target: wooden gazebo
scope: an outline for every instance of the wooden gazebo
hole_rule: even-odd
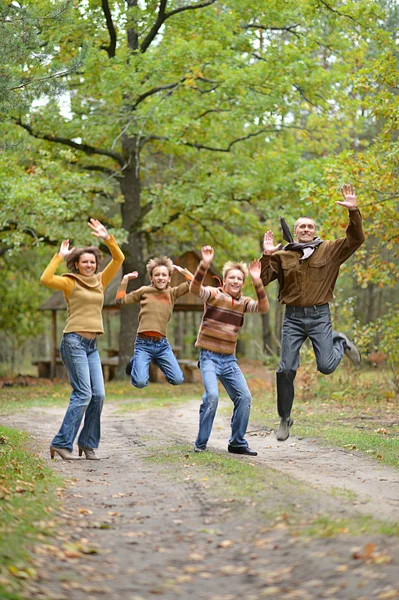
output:
[[[39,309],[43,311],[51,311],[51,329],[50,360],[36,360],[35,363],[38,367],[39,372],[39,376],[54,378],[57,373],[57,365],[60,360],[57,354],[57,312],[66,310],[66,306],[63,293],[60,291],[53,293],[47,300],[43,302]],[[121,269],[106,289],[104,295],[104,305],[103,310],[108,311],[118,311],[120,306],[115,303],[116,294],[122,275]],[[189,293],[177,299],[174,309],[176,311],[203,311],[203,302],[195,295]],[[188,251],[180,256],[173,258],[175,264],[189,270],[194,273],[201,259],[200,254],[195,251]],[[205,278],[204,285],[215,286],[219,285],[218,279],[221,279],[221,275],[211,266]],[[111,366],[118,367],[118,356],[114,357],[102,358],[103,366],[109,367]],[[184,281],[183,277],[175,271],[172,276],[171,285],[175,286]]]

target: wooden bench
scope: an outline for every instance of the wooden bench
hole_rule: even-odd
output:
[[[112,357],[107,357],[101,358],[101,362],[105,381],[109,381],[115,379],[117,370],[119,365],[119,356],[114,356]],[[51,374],[51,361],[46,359],[40,359],[38,360],[32,361],[32,365],[36,366],[38,370],[38,378],[50,378]],[[60,357],[56,357],[56,370],[55,377],[61,379],[68,379],[67,372]]]

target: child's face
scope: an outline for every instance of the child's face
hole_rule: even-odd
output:
[[[171,276],[169,274],[168,268],[162,265],[160,266],[156,266],[153,270],[150,279],[155,288],[159,290],[164,290],[169,284],[171,280]]]

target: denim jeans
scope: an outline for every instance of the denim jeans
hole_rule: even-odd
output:
[[[134,354],[131,363],[131,381],[132,385],[138,388],[143,388],[147,386],[149,378],[149,367],[152,360],[157,365],[165,376],[168,382],[173,385],[181,385],[184,381],[184,376],[182,371],[167,339],[163,338],[159,341],[152,341],[137,337],[134,346]]]
[[[88,448],[98,448],[100,437],[100,419],[105,395],[103,374],[100,359],[95,340],[87,339],[75,333],[67,333],[63,335],[60,347],[60,353],[62,361],[68,373],[71,385],[73,389],[68,408],[59,431],[52,441],[51,445],[58,448],[64,448],[72,451],[75,438],[84,416],[84,423],[78,439],[78,446]]]
[[[305,340],[309,337],[312,343],[318,370],[324,374],[331,374],[337,367],[343,356],[345,348],[345,341],[336,333],[332,331],[330,310],[328,304],[306,307],[287,306],[283,322],[281,356],[279,368],[276,373],[277,379],[277,403],[279,416],[287,419],[290,415],[294,398],[294,381],[300,362],[300,349]]]
[[[231,423],[231,435],[229,439],[229,445],[239,447],[247,447],[248,443],[244,438],[248,423],[251,405],[251,395],[244,377],[237,363],[236,357],[232,354],[223,354],[201,349],[199,364],[205,390],[203,395],[199,413],[199,430],[195,445],[198,449],[205,449],[210,436],[218,404],[219,393],[218,388],[218,378],[234,404],[234,408]]]

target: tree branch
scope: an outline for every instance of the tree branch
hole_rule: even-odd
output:
[[[177,82],[176,82],[162,86],[158,86],[153,88],[142,94],[138,97],[132,108],[133,111],[144,99],[161,91],[174,89],[175,88],[186,79],[184,77]]]
[[[209,0],[195,4],[180,7],[171,11],[166,13],[166,8],[167,0],[161,0],[157,18],[149,33],[145,38],[140,47],[140,51],[143,53],[146,51],[155,38],[159,31],[162,26],[167,19],[179,13],[189,10],[195,10],[199,9],[204,8],[211,5],[217,1],[215,0]]]
[[[244,29],[259,29],[263,31],[281,31],[279,32],[285,31],[294,34],[299,40],[301,36],[302,35],[295,31],[295,28],[299,27],[299,24],[298,24],[287,26],[280,27],[266,26],[259,24],[246,24],[242,25],[243,30]]]
[[[110,38],[110,42],[108,46],[101,46],[100,48],[106,51],[110,59],[111,58],[115,57],[117,40],[116,31],[113,22],[108,0],[102,0],[102,6],[103,12],[105,16],[107,27],[109,34]]]
[[[123,157],[119,154],[114,152],[94,147],[87,144],[81,144],[68,139],[50,135],[42,135],[36,134],[31,126],[23,122],[19,118],[14,121],[15,123],[23,128],[33,137],[51,142],[57,143],[68,146],[83,152],[88,155],[96,154],[111,157],[123,167],[124,163]]]

